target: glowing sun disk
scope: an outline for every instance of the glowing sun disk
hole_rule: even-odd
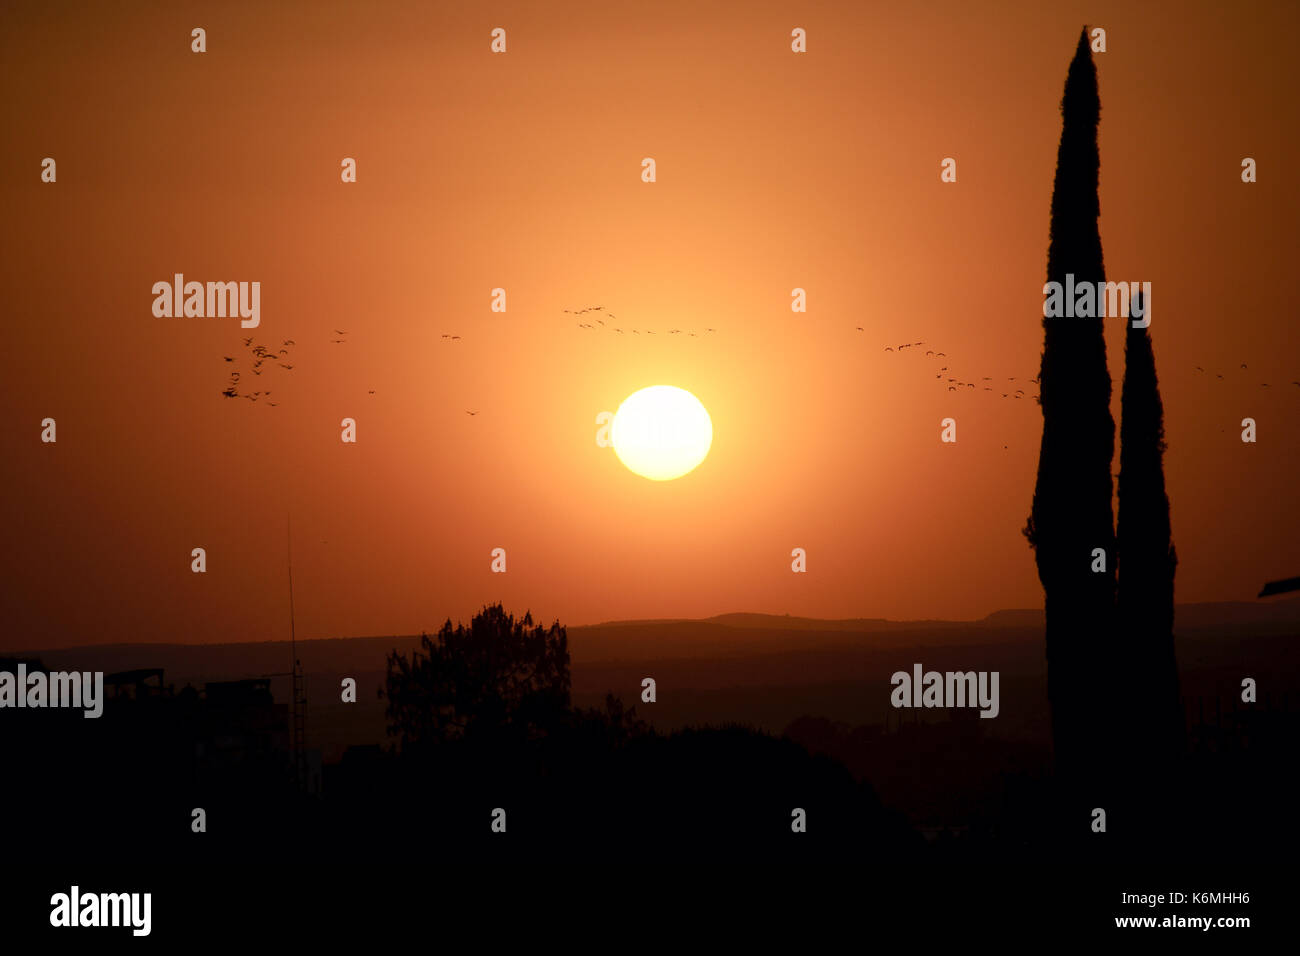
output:
[[[711,419],[701,402],[691,392],[673,386],[657,385],[638,390],[623,401],[614,418],[611,429],[612,444],[620,461],[634,473],[655,481],[672,480],[689,473],[703,461],[710,448],[713,434]]]

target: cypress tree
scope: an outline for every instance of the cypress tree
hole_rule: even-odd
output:
[[[1134,732],[1129,737],[1132,767],[1154,769],[1181,749],[1184,729],[1173,640],[1174,582],[1177,559],[1171,536],[1170,511],[1163,471],[1164,438],[1163,413],[1149,328],[1134,328],[1130,322],[1126,331],[1125,372],[1121,395],[1122,412],[1117,543],[1118,555],[1117,607],[1123,644],[1122,659],[1137,691],[1129,708]]]
[[[1048,686],[1056,760],[1068,791],[1078,794],[1084,777],[1096,780],[1108,766],[1113,737],[1111,730],[1115,564],[1111,466],[1115,426],[1110,412],[1111,380],[1107,367],[1102,318],[1068,316],[1043,318],[1044,340],[1040,376],[1040,400],[1044,422],[1037,479],[1030,518],[1025,529],[1045,593]],[[1076,285],[1105,281],[1099,226],[1099,156],[1097,136],[1100,109],[1097,79],[1085,28],[1069,68],[1061,106],[1063,122],[1052,200],[1047,279],[1065,286],[1070,273]],[[1098,547],[1105,552],[1105,572],[1092,571]],[[1099,781],[1086,787],[1089,802],[1104,790]],[[1086,817],[1069,824],[1086,828]]]

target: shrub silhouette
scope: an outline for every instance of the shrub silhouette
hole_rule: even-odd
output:
[[[472,618],[469,628],[446,621],[434,639],[422,634],[421,647],[409,658],[394,651],[387,658],[388,734],[399,737],[403,748],[457,740],[482,738],[528,740],[551,732],[568,717],[571,684],[566,630],[556,622],[549,629],[533,625],[530,613],[518,621],[498,604],[489,606]]]
[[[413,655],[388,654],[388,733],[402,740],[399,754],[372,753],[338,770],[333,822],[337,832],[367,842],[392,815],[421,823],[403,831],[407,848],[427,844],[441,855],[473,859],[516,859],[512,854],[601,857],[616,840],[652,856],[669,851],[745,858],[854,856],[869,849],[911,852],[919,839],[900,816],[882,808],[872,789],[830,758],[812,755],[799,744],[745,727],[692,728],[659,735],[611,693],[600,708],[572,708],[567,637],[559,622],[546,629],[512,618],[499,604],[486,607],[467,627],[445,624],[434,639],[425,635]],[[495,807],[506,811],[508,841],[490,831],[488,812]],[[792,812],[803,807],[811,820],[807,834],[791,831]]]

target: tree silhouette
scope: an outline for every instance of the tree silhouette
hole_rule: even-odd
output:
[[[1117,542],[1118,554],[1118,583],[1117,602],[1125,662],[1135,684],[1143,689],[1131,702],[1132,731],[1128,738],[1138,766],[1166,757],[1180,750],[1184,727],[1173,641],[1174,581],[1177,559],[1171,540],[1170,512],[1163,471],[1164,436],[1163,413],[1149,328],[1133,328],[1130,321],[1126,332],[1125,375],[1121,395],[1122,414]]]
[[[1114,449],[1114,423],[1110,412],[1111,380],[1107,367],[1102,319],[1068,316],[1043,318],[1044,338],[1040,377],[1040,397],[1044,423],[1035,493],[1025,533],[1033,549],[1045,597],[1048,686],[1057,763],[1066,773],[1093,772],[1103,765],[1110,734],[1104,722],[1111,698],[1105,681],[1112,662],[1115,577],[1111,465]],[[1096,74],[1085,29],[1081,36],[1067,75],[1061,108],[1063,121],[1052,201],[1047,279],[1065,285],[1069,273],[1077,284],[1105,281],[1099,226],[1099,158],[1097,135],[1100,108]],[[1094,549],[1106,551],[1106,571],[1092,571]]]
[[[920,839],[900,814],[884,809],[872,788],[830,757],[812,754],[798,743],[743,726],[693,727],[659,735],[611,692],[601,708],[571,708],[567,635],[558,622],[547,629],[533,626],[529,615],[518,621],[493,604],[473,618],[468,628],[446,622],[434,639],[425,634],[412,657],[390,652],[387,677],[389,734],[401,737],[401,752],[355,762],[334,782],[336,827],[356,842],[374,839],[375,821],[389,817],[458,822],[452,827],[413,826],[403,832],[403,851],[418,858],[435,847],[441,860],[511,859],[510,852],[541,860],[607,855],[611,844],[633,840],[664,853],[706,852],[742,859],[860,859],[864,854],[917,852]],[[494,839],[487,826],[489,808],[509,806],[510,840]],[[806,833],[793,830],[795,807],[812,820]]]
[[[387,657],[388,734],[399,737],[404,748],[454,740],[531,740],[551,732],[565,720],[569,710],[571,684],[566,630],[556,622],[549,629],[533,625],[530,613],[518,621],[499,604],[488,606],[472,619],[469,628],[446,621],[434,640],[422,634],[420,649],[413,652],[410,660],[395,651]]]

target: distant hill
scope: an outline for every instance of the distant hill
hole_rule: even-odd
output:
[[[1002,714],[984,732],[1043,740],[1048,730],[1042,610],[1009,608],[975,621],[822,620],[750,613],[725,614],[702,620],[627,621],[568,627],[574,699],[579,706],[595,706],[611,691],[660,727],[740,721],[777,732],[804,714],[861,725],[899,718],[889,707],[889,675],[919,662],[928,669],[996,670],[1001,674]],[[1261,678],[1261,694],[1275,696],[1300,693],[1300,598],[1281,602],[1188,604],[1177,607],[1176,646],[1184,698],[1234,697],[1243,675]],[[298,641],[297,652],[306,672],[309,737],[330,761],[351,744],[385,742],[385,701],[378,693],[384,683],[387,654],[394,649],[408,654],[419,645],[418,634]],[[160,667],[173,686],[274,675],[271,688],[277,701],[289,700],[290,644],[282,641],[194,645],[157,643],[84,646],[56,650],[0,652],[38,658],[53,669],[117,671]],[[657,680],[659,700],[651,706],[638,702],[643,677]],[[357,680],[358,702],[342,705],[338,689],[344,676]]]
[[[832,620],[752,613],[728,613],[704,619],[618,621],[569,628],[571,653],[574,661],[616,661],[624,659],[693,659],[795,650],[848,648],[953,647],[1040,642],[1045,616],[1041,609],[1006,609],[973,621],[858,619]],[[1189,637],[1201,632],[1244,628],[1257,635],[1290,633],[1300,626],[1300,598],[1271,602],[1236,602],[1184,604],[1176,606],[1175,631]]]
[[[712,658],[853,647],[868,649],[966,646],[1041,641],[1044,618],[1042,609],[1005,609],[972,621],[860,619],[823,619],[754,613],[729,613],[703,619],[663,619],[616,621],[567,627],[573,662]],[[187,678],[217,679],[287,672],[292,664],[289,641],[195,644],[153,643],[71,646],[52,650],[0,649],[0,656],[39,657],[52,665],[69,657],[119,663],[113,671],[150,666],[182,671]],[[1300,596],[1285,600],[1183,604],[1176,607],[1175,633],[1186,636],[1205,631],[1239,630],[1262,636],[1293,633],[1300,624]],[[396,635],[299,640],[299,658],[332,670],[345,670],[362,662],[382,664],[388,650],[408,652],[419,644],[419,635]]]

